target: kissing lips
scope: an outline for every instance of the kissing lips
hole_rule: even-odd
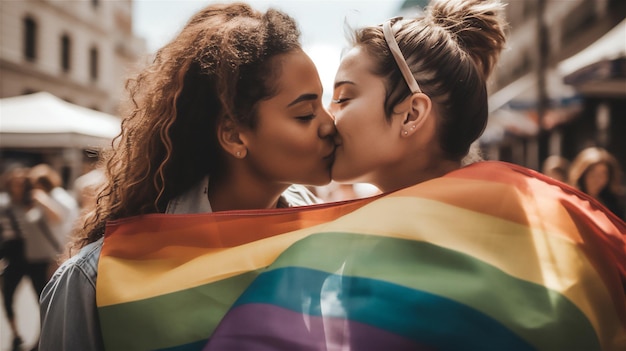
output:
[[[335,148],[334,145],[330,153],[324,157],[322,159],[329,163],[328,164],[329,169],[333,165],[335,157]]]

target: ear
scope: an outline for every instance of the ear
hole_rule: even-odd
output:
[[[419,130],[424,123],[431,115],[432,103],[431,99],[426,94],[420,93],[414,93],[397,106],[401,108],[403,117],[401,135],[404,136],[411,136],[415,131]]]
[[[217,138],[222,148],[229,154],[236,158],[241,159],[245,158],[247,152],[247,148],[241,136],[241,131],[239,126],[233,121],[229,119],[225,119],[217,125]]]

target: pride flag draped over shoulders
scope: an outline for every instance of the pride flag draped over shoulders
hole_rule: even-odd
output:
[[[257,211],[238,211],[196,215],[147,215],[109,223],[100,259],[97,286],[97,302],[106,349],[113,350],[572,350],[626,350],[626,224],[589,197],[530,170],[501,162],[481,162],[413,187],[367,199],[298,208]]]

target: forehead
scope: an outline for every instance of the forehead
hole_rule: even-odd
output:
[[[358,77],[362,77],[364,75],[369,75],[374,76],[373,73],[374,62],[370,55],[363,49],[357,46],[349,50],[342,58],[337,74],[336,80],[339,81],[346,79],[353,80]]]
[[[609,169],[609,167],[607,163],[601,161],[590,165],[588,169],[591,171],[599,171],[597,170],[604,171],[608,171]]]
[[[346,89],[364,94],[371,97],[378,96],[384,96],[386,89],[386,79],[373,73],[375,67],[373,58],[366,51],[359,47],[354,47],[347,52],[343,57],[335,77],[335,87],[341,91]],[[350,84],[341,84],[345,82]]]
[[[300,50],[284,54],[276,58],[278,60],[277,64],[279,68],[279,74],[276,81],[276,85],[279,93],[270,100],[287,100],[291,101],[301,95],[307,93],[321,95],[322,87],[321,82],[316,67],[307,54]]]

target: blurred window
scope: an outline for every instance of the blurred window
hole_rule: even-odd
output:
[[[534,1],[523,1],[522,3],[521,1],[523,8],[523,18],[525,19],[529,19],[534,17],[538,15],[536,14],[537,10],[537,3]]]
[[[24,55],[26,59],[30,61],[34,61],[37,55],[36,48],[37,24],[34,19],[30,17],[26,17],[23,21],[24,29]]]
[[[65,72],[69,72],[71,67],[71,41],[68,35],[64,34],[61,38],[61,67],[64,73]]]
[[[569,14],[567,19],[563,24],[561,39],[561,43],[565,46],[570,43],[575,43],[584,32],[589,30],[589,27],[596,21],[595,0],[584,0],[579,2],[574,10]]]
[[[90,65],[90,76],[93,81],[97,80],[98,78],[98,63],[99,59],[98,54],[98,50],[96,47],[92,47],[90,50],[89,54],[90,60],[89,59]]]

